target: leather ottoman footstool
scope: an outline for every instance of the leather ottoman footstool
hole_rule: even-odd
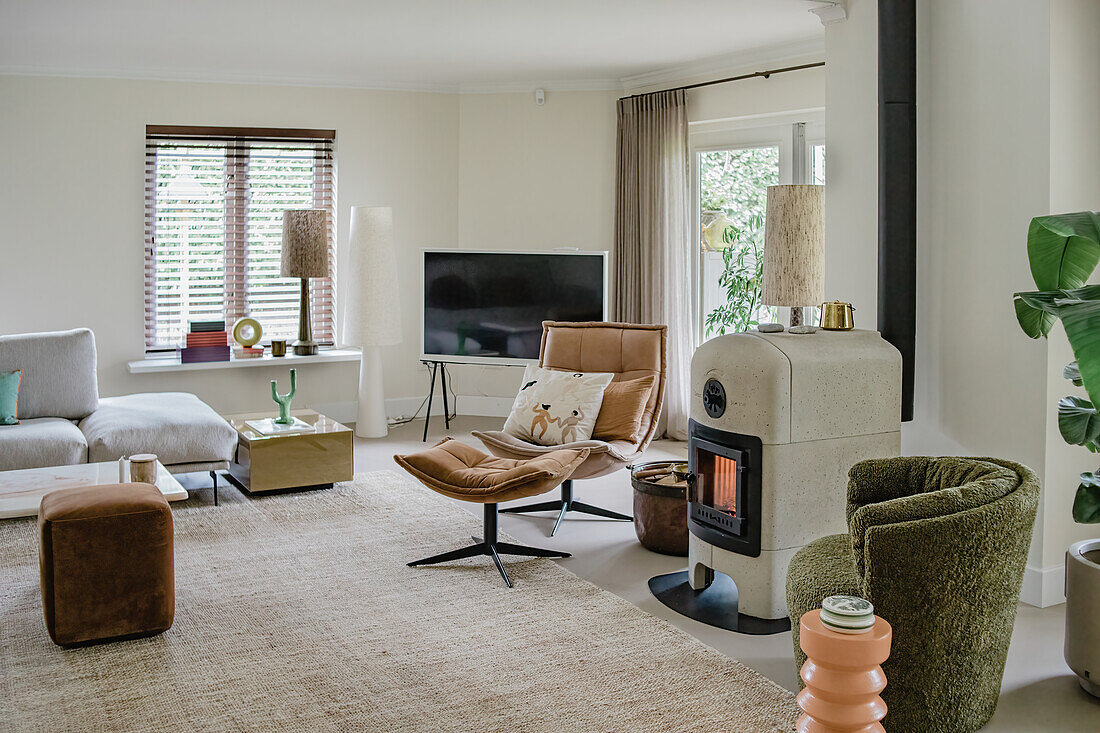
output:
[[[59,490],[43,496],[39,512],[41,590],[47,630],[55,643],[65,646],[159,634],[172,627],[174,612],[173,518],[167,502],[157,487],[143,482]]]

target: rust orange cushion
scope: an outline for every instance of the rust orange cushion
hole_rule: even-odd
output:
[[[495,503],[541,494],[554,488],[567,478],[589,455],[588,448],[556,450],[528,460],[520,460],[494,457],[457,440],[448,438],[430,449],[409,455],[394,455],[395,461],[423,484],[444,495],[461,500],[480,503]]]
[[[637,441],[641,423],[656,377],[652,375],[636,379],[613,382],[608,385],[603,394],[603,401],[592,434],[593,438],[606,441],[618,440]]]

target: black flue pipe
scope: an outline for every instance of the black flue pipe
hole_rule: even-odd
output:
[[[879,152],[878,327],[884,338],[898,349],[902,356],[902,421],[913,420],[916,319],[916,198],[917,194],[916,143],[916,13],[915,0],[878,0],[878,34]]]

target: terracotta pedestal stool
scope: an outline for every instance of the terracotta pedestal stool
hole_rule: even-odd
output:
[[[883,733],[884,729],[880,722],[888,709],[879,694],[885,687],[887,680],[880,665],[888,658],[892,636],[890,624],[875,615],[872,630],[862,633],[842,633],[829,629],[822,623],[819,609],[803,614],[800,621],[800,644],[808,658],[799,673],[806,686],[796,698],[805,714],[799,719],[796,730],[800,733]]]
[[[172,626],[174,614],[174,574],[173,519],[167,502],[158,487],[140,482],[53,491],[42,498],[39,513],[41,591],[47,630],[55,643],[65,646],[159,634]]]

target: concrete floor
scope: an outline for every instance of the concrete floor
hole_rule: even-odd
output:
[[[569,551],[573,557],[558,561],[573,573],[637,605],[640,609],[666,620],[715,649],[750,666],[790,690],[798,689],[790,632],[769,636],[747,636],[707,626],[677,614],[650,595],[647,582],[651,576],[686,569],[685,559],[650,552],[637,543],[632,524],[570,515],[555,538],[548,537],[554,517],[548,515],[501,515],[501,529],[525,544]],[[1064,605],[1043,609],[1021,604],[1004,676],[1001,699],[995,716],[984,730],[1023,733],[1034,731],[1100,731],[1100,702],[1084,693],[1062,659]],[[391,430],[388,438],[376,440],[355,439],[355,471],[398,470],[391,455],[418,451],[448,435],[475,445],[481,445],[469,432],[476,429],[499,429],[501,418],[458,417],[445,432],[442,419],[434,417],[427,444],[421,442],[422,419]],[[625,471],[610,476],[575,483],[575,493],[580,500],[630,514],[633,494]],[[644,460],[686,457],[686,444],[673,441],[655,441]],[[468,538],[457,527],[453,543],[440,538],[440,552],[460,545]],[[222,493],[226,501],[246,500],[231,486]],[[490,564],[486,564],[486,582],[499,582]],[[471,513],[480,516],[480,506],[455,502]],[[191,501],[210,501],[209,491],[193,495]]]

